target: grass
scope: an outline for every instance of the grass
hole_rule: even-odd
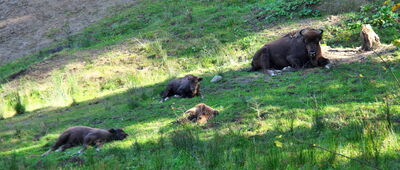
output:
[[[303,169],[320,168],[354,169],[367,168],[394,169],[399,168],[400,131],[397,82],[379,58],[370,57],[363,63],[341,64],[330,70],[318,69],[303,70],[272,77],[256,72],[247,72],[251,55],[263,44],[291,30],[311,25],[325,28],[327,24],[323,18],[288,21],[276,21],[274,26],[266,21],[253,22],[259,15],[252,12],[257,6],[272,7],[276,1],[183,1],[170,0],[166,1],[141,1],[135,6],[103,20],[64,42],[72,48],[53,54],[48,54],[46,69],[42,72],[45,76],[22,76],[15,80],[1,83],[1,113],[6,119],[0,121],[0,169],[189,169]],[[101,128],[119,127],[124,129],[130,136],[127,140],[108,143],[98,154],[91,148],[79,157],[70,157],[80,149],[75,147],[62,153],[52,153],[44,158],[40,157],[55,141],[59,134],[69,126],[83,125]],[[159,95],[169,80],[189,73],[204,77],[201,89],[206,98],[179,99],[175,98],[159,104]],[[187,124],[179,125],[172,123],[186,111],[199,103],[205,103],[221,112],[217,117],[206,125]],[[13,63],[0,67],[1,77],[27,67],[41,59],[32,59]],[[399,65],[400,55],[398,51],[384,55],[396,77],[400,76]],[[216,73],[224,77],[219,83],[209,83]],[[23,106],[24,114],[17,115],[17,105]],[[349,159],[335,153],[354,158]],[[62,66],[56,65],[59,60]]]

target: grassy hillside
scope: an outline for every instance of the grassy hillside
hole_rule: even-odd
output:
[[[362,23],[371,23],[386,44],[399,37],[398,14],[382,9],[391,7],[394,2],[385,5],[381,2],[370,4],[369,11],[364,10],[341,14],[333,21],[319,6],[320,1],[276,1],[272,0],[256,1],[199,1],[157,0],[153,1],[138,1],[138,4],[106,18],[82,32],[54,45],[68,47],[58,53],[49,53],[47,49],[20,60],[0,67],[0,114],[7,119],[0,121],[0,163],[4,169],[64,168],[71,169],[256,169],[340,168],[353,169],[367,168],[396,169],[400,167],[400,117],[398,103],[398,83],[395,78],[400,76],[400,50],[382,55],[387,63],[383,63],[378,56],[369,57],[363,62],[342,64],[328,70],[318,68],[289,73],[274,77],[254,72],[246,72],[253,53],[266,42],[270,41],[293,29],[308,27],[325,28],[324,45],[352,47],[358,46],[358,30]],[[97,154],[92,148],[79,157],[71,157],[80,147],[68,150],[63,153],[53,153],[44,158],[39,157],[54,143],[60,132],[73,125],[83,125],[101,128],[121,127],[131,135],[127,140],[109,143]],[[159,94],[169,80],[189,73],[204,77],[201,88],[206,98],[172,99],[159,104]],[[173,123],[184,111],[199,103],[205,103],[220,111],[220,115],[205,125],[178,125]],[[224,77],[220,83],[209,83],[216,73]],[[374,10],[383,11],[381,15],[375,16]],[[384,23],[374,22],[384,17]]]

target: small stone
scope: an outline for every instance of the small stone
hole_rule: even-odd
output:
[[[209,82],[214,83],[220,81],[222,78],[222,76],[217,75],[215,76],[214,76],[212,80]]]

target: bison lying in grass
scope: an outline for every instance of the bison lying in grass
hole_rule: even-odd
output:
[[[264,72],[270,69],[278,69],[280,70],[286,67],[290,66],[296,69],[307,67],[312,67],[325,66],[330,63],[328,59],[324,58],[321,51],[320,43],[322,36],[323,31],[321,30],[307,28],[297,31],[293,31],[284,36],[279,39],[266,44],[261,49],[257,51],[253,57],[251,71],[256,71],[260,70]]]
[[[201,123],[201,124],[205,123],[209,120],[218,115],[219,113],[218,111],[205,104],[201,103],[190,109],[185,112],[185,116],[177,121],[178,123],[193,122]]]
[[[200,92],[200,82],[204,78],[197,77],[193,75],[185,75],[187,76],[181,78],[175,79],[169,82],[166,89],[161,93],[161,98],[162,98],[160,102],[163,102],[169,99],[169,97],[174,96],[186,98],[191,98],[195,96],[199,96],[203,97]]]
[[[83,147],[78,153],[82,153],[87,147],[89,145],[95,146],[98,152],[100,148],[105,142],[116,140],[121,140],[125,139],[128,135],[121,129],[114,129],[106,130],[94,128],[83,126],[75,126],[68,129],[62,133],[54,145],[46,152],[41,156],[43,157],[50,153],[50,152],[55,150],[59,151],[63,151],[74,146],[83,145]]]

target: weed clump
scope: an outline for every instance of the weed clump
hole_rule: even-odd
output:
[[[23,114],[26,112],[26,109],[22,101],[22,100],[21,96],[17,93],[10,94],[12,95],[12,100],[11,100],[13,108],[14,109],[16,114],[18,115]]]

